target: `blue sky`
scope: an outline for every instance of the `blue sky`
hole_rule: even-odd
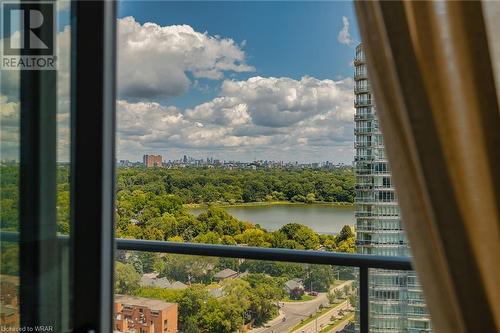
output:
[[[298,79],[306,75],[321,79],[336,79],[352,75],[353,46],[359,41],[353,6],[351,1],[307,2],[290,1],[267,2],[258,1],[250,2],[197,2],[147,1],[143,2],[133,1],[121,1],[119,7],[119,17],[133,16],[140,23],[152,22],[163,26],[188,24],[197,31],[230,38],[239,43],[246,41],[244,48],[248,58],[248,63],[255,67],[255,71],[250,73],[231,73],[231,78],[242,79],[257,75],[262,76],[288,77]],[[217,87],[221,82],[201,79],[201,84],[210,86],[209,92],[190,89],[188,93],[170,99],[168,103],[181,107],[191,107],[218,94]],[[354,41],[353,45],[347,46],[338,42],[337,35],[343,25],[342,16],[347,17],[350,23],[350,32]]]

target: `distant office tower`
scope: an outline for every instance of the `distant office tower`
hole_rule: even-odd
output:
[[[357,249],[359,253],[392,256],[409,256],[409,246],[401,223],[400,212],[385,152],[382,134],[380,130],[370,86],[362,45],[358,45],[356,49],[355,68],[355,139],[356,207]],[[370,332],[387,333],[413,333],[432,332],[431,323],[424,301],[422,292],[414,272],[394,271],[371,269],[369,283],[369,316]],[[359,325],[355,328],[359,332]]]
[[[162,156],[160,155],[143,155],[143,164],[147,167],[161,167],[162,165]]]

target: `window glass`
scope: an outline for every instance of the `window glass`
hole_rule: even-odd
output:
[[[47,184],[43,184],[47,201],[55,205],[47,209],[37,238],[41,247],[39,262],[46,266],[29,287],[36,291],[42,285],[40,292],[41,303],[37,306],[43,322],[48,322],[46,329],[50,331],[68,331],[70,327],[69,318],[70,313],[69,294],[69,255],[67,242],[53,242],[57,234],[69,234],[69,109],[70,59],[69,2],[59,1],[54,6],[45,4],[39,11],[44,19],[41,28],[49,32],[41,38],[48,53],[57,57],[56,70],[40,70],[44,104],[40,104],[42,116],[39,122],[43,123],[47,141],[39,144],[52,153],[45,158],[57,160],[43,161],[44,165],[55,165],[43,169],[47,174]],[[6,67],[0,69],[0,230],[3,236],[0,245],[1,262],[0,267],[0,331],[32,331],[38,329],[29,323],[22,324],[21,303],[32,301],[21,299],[20,288],[20,248],[28,245],[20,242],[20,204],[21,100],[21,72],[33,70],[32,68]],[[6,17],[10,17],[10,27],[5,26],[0,37],[3,48],[2,60],[5,66],[7,59],[16,59],[32,48],[33,36],[27,45],[20,41],[21,32],[30,31],[20,24],[29,24],[18,17],[30,8],[20,8],[18,2],[1,3],[0,13],[3,22]],[[33,223],[30,222],[23,230],[31,229]],[[12,48],[13,52],[7,54],[6,47]],[[36,191],[35,185],[31,184],[30,190]],[[35,112],[26,108],[26,112],[33,114]],[[48,310],[47,304],[53,307]]]

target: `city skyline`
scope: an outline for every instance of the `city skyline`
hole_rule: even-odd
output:
[[[310,161],[296,160],[284,160],[268,158],[254,158],[250,160],[244,160],[225,158],[212,155],[203,155],[193,156],[186,154],[182,154],[174,157],[161,154],[153,151],[145,154],[140,157],[129,159],[124,159],[116,158],[116,161],[125,161],[133,163],[145,163],[144,160],[145,156],[160,156],[163,164],[164,163],[182,161],[187,157],[188,162],[199,161],[205,161],[209,160],[216,161],[231,163],[240,163],[269,162],[290,164],[293,163],[304,164],[325,163],[329,163],[339,165],[352,165],[352,163],[344,163],[340,162],[338,163],[330,159],[326,159],[324,160],[318,159]],[[11,161],[6,160],[7,163]]]

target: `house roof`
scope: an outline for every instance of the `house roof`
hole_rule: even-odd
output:
[[[285,283],[285,287],[290,290],[298,289],[302,289],[304,288],[302,284],[303,283],[298,282],[294,280],[290,280]]]
[[[179,281],[171,281],[166,278],[152,278],[151,275],[145,274],[141,277],[140,284],[142,286],[147,286],[160,288],[177,289],[183,289],[187,288],[187,285]]]
[[[222,279],[234,276],[238,274],[237,272],[231,269],[227,268],[223,270],[214,275],[215,278]]]

